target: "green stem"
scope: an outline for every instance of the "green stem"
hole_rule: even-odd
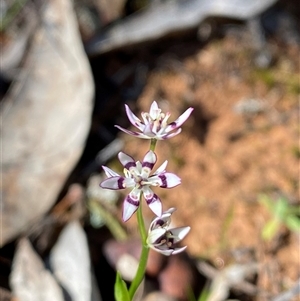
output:
[[[117,220],[109,211],[105,209],[99,201],[94,199],[89,199],[87,203],[89,208],[90,212],[95,212],[101,216],[104,220],[105,224],[112,234],[116,240],[121,241],[125,241],[127,238],[127,233]]]
[[[138,224],[140,233],[142,240],[142,250],[139,263],[138,269],[134,279],[133,280],[130,286],[129,291],[130,298],[132,299],[143,279],[145,274],[147,262],[148,261],[149,249],[146,242],[147,237],[147,233],[145,227],[144,221],[143,219],[142,208],[141,203],[137,211]]]
[[[135,276],[135,277],[132,282],[129,289],[129,293],[131,300],[132,300],[145,275],[148,258],[150,248],[147,245],[147,232],[146,230],[142,212],[142,203],[140,198],[140,204],[137,211],[137,217],[139,230],[142,242],[142,248],[138,269]],[[150,146],[150,150],[154,151],[155,149],[156,144],[157,140],[155,139],[151,139]]]
[[[155,148],[157,141],[156,139],[151,139],[150,148],[150,150],[154,151],[155,149]]]

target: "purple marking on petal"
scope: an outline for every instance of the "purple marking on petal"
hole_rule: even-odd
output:
[[[123,189],[124,187],[123,182],[124,184],[124,180],[125,178],[124,177],[120,177],[118,181],[117,182],[119,189]]]
[[[136,163],[134,162],[129,162],[125,165],[123,166],[128,170],[132,167],[136,167]]]
[[[106,179],[100,183],[100,187],[107,189],[117,190],[120,189],[124,189],[123,183],[125,178],[123,177],[118,176],[114,177],[110,177]]]
[[[161,179],[162,183],[160,186],[162,188],[167,188],[168,187],[167,180],[166,176],[164,174],[160,174],[157,176]]]
[[[159,197],[155,194],[153,194],[153,197],[149,199],[146,199],[146,203],[149,205],[155,202],[160,202],[160,201]]]
[[[161,228],[165,223],[165,221],[161,219],[157,219],[156,221],[156,225],[160,226]]]
[[[189,108],[180,116],[179,117],[176,121],[175,119],[175,122],[178,128],[179,127],[189,118],[189,117],[194,109],[190,107],[191,108]]]
[[[165,133],[169,133],[169,132],[181,127],[180,126],[189,118],[189,117],[193,110],[193,108],[189,108],[176,120],[168,125],[165,129]]]
[[[139,201],[137,201],[133,199],[128,195],[127,196],[125,199],[125,201],[126,201],[131,204],[135,206],[139,206]]]
[[[155,153],[151,150],[149,150],[145,156],[143,160],[142,167],[145,167],[150,168],[151,171],[153,167],[156,162],[156,160],[157,158]]]
[[[169,125],[168,123],[168,127],[173,128],[173,129],[178,127],[176,123],[177,122],[171,122]]]
[[[152,170],[155,164],[155,163],[146,162],[142,162],[142,167],[146,167],[150,169],[151,170]]]
[[[155,193],[153,197],[153,198],[149,200],[146,200],[147,203],[150,209],[151,209],[154,214],[160,217],[162,214],[162,206],[161,201],[157,195]]]
[[[122,165],[128,170],[132,167],[136,167],[136,163],[132,157],[123,152],[119,152],[118,157]]]
[[[158,196],[155,194],[153,194],[153,197],[148,199],[146,199],[146,202],[148,205],[158,200]]]
[[[125,222],[135,213],[138,208],[138,205],[134,205],[129,202],[128,203],[127,197],[126,197],[123,203],[123,208],[122,217],[124,222]]]
[[[177,186],[181,183],[181,179],[176,175],[172,173],[165,172],[165,173],[158,174],[157,176],[160,180],[161,183],[160,187],[165,188],[172,188]]]

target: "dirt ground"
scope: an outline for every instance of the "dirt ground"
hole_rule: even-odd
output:
[[[189,106],[196,108],[185,125],[181,134],[167,141],[158,142],[156,149],[158,156],[157,168],[165,159],[169,161],[167,170],[175,173],[181,177],[182,185],[169,190],[155,190],[163,200],[163,210],[176,206],[177,211],[174,215],[174,223],[179,226],[191,226],[191,231],[184,242],[188,247],[188,253],[197,258],[209,259],[218,269],[235,262],[257,261],[261,266],[257,282],[259,287],[275,294],[290,287],[299,277],[299,234],[288,231],[283,222],[273,239],[267,240],[262,238],[262,229],[272,217],[272,213],[259,202],[262,194],[267,195],[275,204],[280,196],[286,198],[290,204],[299,204],[299,48],[292,46],[283,46],[270,42],[269,46],[274,58],[272,66],[266,70],[254,66],[254,52],[250,45],[233,35],[229,35],[225,38],[211,43],[180,61],[170,54],[164,56],[163,64],[153,70],[142,94],[136,104],[129,104],[139,117],[140,111],[148,111],[153,100],[157,101],[162,109],[172,113],[170,121],[174,120]],[[125,141],[125,152],[141,161],[149,146],[148,141],[139,141],[124,134],[119,134]],[[128,229],[136,234],[136,223],[133,218],[127,224]],[[147,207],[146,211],[149,220],[153,217]]]

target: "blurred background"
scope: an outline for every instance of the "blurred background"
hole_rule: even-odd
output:
[[[174,189],[156,191],[161,197],[164,210],[176,207],[172,222],[176,226],[191,226],[191,231],[182,243],[188,247],[184,253],[169,258],[150,251],[146,278],[135,300],[188,301],[219,301],[226,300],[281,301],[300,300],[300,236],[299,161],[300,23],[300,3],[296,0],[110,0],[1,0],[0,15],[1,71],[0,75],[1,115],[1,169],[0,300],[27,301],[43,300],[106,301],[114,300],[114,282],[117,269],[128,284],[133,279],[141,249],[136,217],[123,224],[121,219],[122,205],[125,193],[100,189],[99,184],[105,177],[100,166],[105,165],[117,171],[123,172],[117,155],[121,150],[141,161],[149,148],[149,141],[136,139],[118,131],[114,125],[131,128],[124,109],[126,103],[137,116],[148,110],[155,99],[164,112],[171,112],[170,122],[174,120],[189,107],[195,108],[192,115],[185,123],[181,134],[166,141],[159,141],[156,148],[158,158],[157,167],[167,159],[168,171],[176,173],[182,180],[182,184]],[[149,225],[153,217],[152,212],[144,205],[145,223]]]

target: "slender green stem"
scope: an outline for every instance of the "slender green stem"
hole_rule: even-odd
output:
[[[141,237],[142,241],[142,250],[139,263],[138,269],[136,275],[131,284],[129,289],[129,293],[131,300],[142,281],[144,277],[146,269],[146,267],[148,259],[149,252],[149,248],[146,243],[147,235],[143,218],[142,209],[141,203],[137,211],[138,224]]]
[[[140,199],[140,204],[138,209],[137,211],[137,215],[139,231],[141,236],[142,244],[142,248],[138,269],[136,274],[131,284],[129,289],[129,293],[131,300],[136,292],[144,277],[146,270],[149,252],[150,249],[147,245],[147,233],[143,217],[142,208],[142,203]],[[154,151],[155,149],[156,144],[157,140],[155,139],[151,139],[150,146],[150,150]]]
[[[150,148],[150,150],[154,151],[155,149],[155,148],[157,141],[156,139],[151,139]]]
[[[124,229],[114,216],[107,210],[105,209],[101,203],[97,200],[90,198],[87,203],[90,211],[91,212],[95,212],[95,213],[100,215],[104,220],[107,227],[110,231],[116,240],[120,241],[124,241],[128,238],[126,233]]]
[[[142,204],[140,201],[140,205],[137,211],[137,215],[139,230],[141,237],[143,243],[146,243],[147,235],[147,234],[143,217],[142,210]]]

